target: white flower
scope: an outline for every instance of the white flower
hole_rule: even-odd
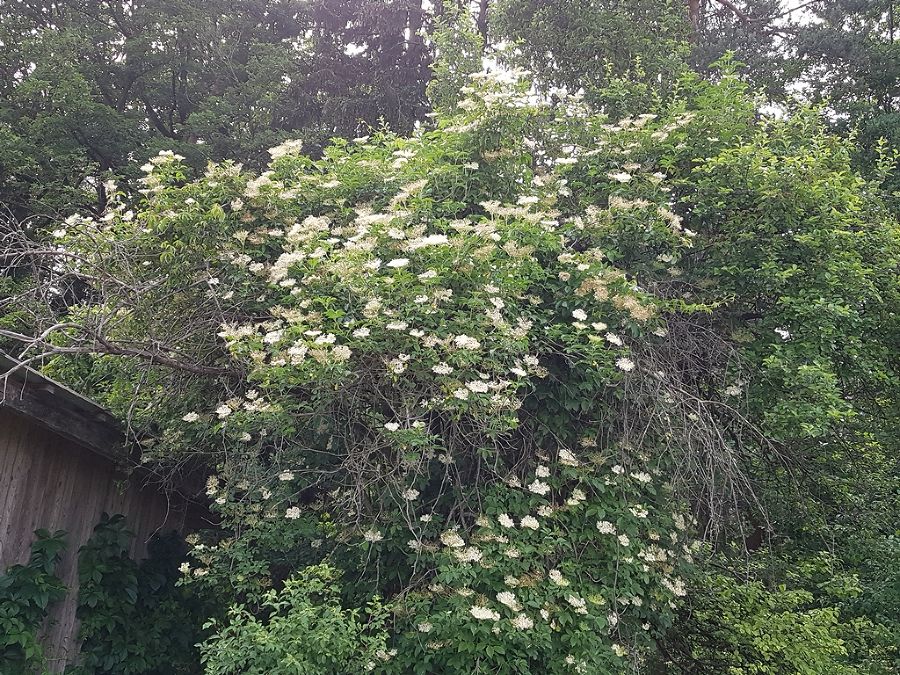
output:
[[[526,615],[520,612],[515,618],[511,620],[513,626],[519,630],[528,630],[532,628],[534,624],[532,619]]]
[[[790,339],[791,333],[787,329],[781,328],[777,328],[773,331],[784,341]]]
[[[647,518],[649,514],[648,510],[642,505],[636,505],[638,506],[628,508],[632,514],[632,515],[638,518],[643,519]]]
[[[374,543],[383,540],[383,535],[378,529],[371,528],[366,531],[363,534],[364,539],[370,543]]]
[[[586,312],[582,309],[577,309],[572,312],[573,318],[579,321],[584,321],[588,318]]]
[[[276,331],[271,331],[265,334],[263,338],[263,342],[267,344],[274,344],[281,340],[283,331],[279,330],[274,330]]]
[[[548,467],[544,465],[538,465],[535,472],[537,477],[542,478],[546,478],[550,476],[550,471]]]
[[[437,272],[433,270],[428,270],[418,275],[417,274],[418,279],[423,281],[437,277]]]
[[[417,630],[422,633],[429,633],[433,629],[433,625],[429,622],[422,622],[417,625]]]
[[[352,354],[352,350],[348,346],[344,345],[340,345],[333,348],[332,354],[337,360],[341,361],[345,361],[349,359]]]
[[[611,522],[603,520],[604,521],[597,521],[596,526],[599,532],[603,534],[615,534],[616,530],[615,526]]]
[[[302,149],[302,140],[297,139],[295,140],[288,140],[275,147],[269,149],[268,151],[273,160],[292,154],[299,154]]]
[[[391,330],[402,331],[408,329],[408,323],[403,321],[397,321],[386,324],[386,329]]]
[[[466,383],[465,387],[474,393],[486,393],[489,389],[488,383],[478,380]]]
[[[457,348],[471,350],[475,350],[479,349],[481,345],[477,339],[468,336],[464,334],[454,337],[454,343]]]
[[[608,326],[607,325],[606,323],[600,322],[595,322],[591,324],[592,328],[598,332],[602,332],[606,330]]]
[[[459,534],[454,530],[447,530],[440,535],[441,542],[446,546],[452,548],[461,548],[465,546],[465,542]]]
[[[353,331],[352,336],[359,338],[364,338],[369,336],[371,332],[369,328],[365,327],[361,327]]]
[[[632,176],[628,173],[623,171],[624,172],[611,172],[606,175],[613,180],[620,183],[627,183],[632,180]]]
[[[635,369],[635,363],[630,359],[626,357],[621,357],[616,360],[616,367],[625,372],[629,372]]]
[[[505,528],[513,528],[515,525],[514,521],[507,513],[502,513],[498,515],[497,519],[500,525]]]
[[[279,473],[278,477],[279,481],[285,482],[294,480],[294,473],[291,471],[284,471]]]
[[[469,397],[469,390],[464,388],[458,388],[453,393],[454,397],[461,400],[467,400]]]
[[[186,422],[193,422],[198,421],[199,417],[198,413],[194,412],[189,412],[182,417],[182,420]]]
[[[539,528],[539,523],[537,519],[532,516],[528,515],[521,518],[520,523],[520,527],[536,530]]]
[[[612,651],[619,657],[624,657],[627,653],[627,649],[624,647],[614,642],[611,647]]]
[[[179,571],[183,574],[189,574],[190,572],[190,566],[188,562],[183,562],[179,567]]]
[[[613,333],[609,332],[605,334],[605,339],[611,344],[618,346],[622,346],[623,342],[621,338],[617,335]]]
[[[449,365],[444,362],[442,362],[432,367],[432,372],[439,375],[449,375],[454,371],[453,367]]]
[[[228,417],[228,416],[232,414],[232,410],[227,404],[221,404],[215,411],[220,419],[224,419]]]
[[[448,243],[448,236],[441,234],[435,234],[409,241],[407,245],[408,250],[412,251],[429,246],[443,245]]]
[[[479,605],[473,605],[468,612],[475,618],[481,620],[488,620],[499,621],[500,617],[499,613],[489,608]]]
[[[649,473],[643,472],[632,472],[630,476],[639,482],[646,484],[651,482],[652,478]]]
[[[419,491],[415,489],[410,488],[403,491],[402,495],[405,500],[412,501],[418,498],[420,493]]]
[[[454,556],[458,561],[468,563],[474,563],[479,562],[482,558],[482,554],[480,550],[475,547],[467,547],[463,549],[458,549],[454,551]]]
[[[622,475],[623,474],[625,470],[622,466],[617,464],[612,467],[611,470],[614,474],[618,475]]]
[[[621,546],[626,547],[630,545],[630,540],[629,538],[625,533],[618,535],[618,541]]]
[[[398,258],[394,259],[387,263],[387,267],[394,268],[400,268],[405,267],[409,264],[409,260],[405,258]]]
[[[550,486],[542,481],[535,479],[528,487],[529,491],[536,494],[542,495],[546,495],[550,490]]]
[[[569,595],[566,599],[568,603],[572,606],[575,612],[579,614],[587,614],[586,601],[583,599],[573,595]]]
[[[582,502],[587,498],[585,494],[581,489],[574,489],[570,498],[566,500],[566,504],[570,506],[576,506]]]
[[[667,578],[663,578],[662,584],[675,595],[679,597],[685,597],[687,592],[682,579],[677,579],[673,582]]]
[[[500,591],[496,596],[497,601],[506,606],[514,611],[521,611],[521,606],[517,600],[515,594],[511,591]]]
[[[398,358],[387,362],[387,365],[390,371],[395,374],[401,374],[406,371],[407,364],[408,359]]]
[[[389,431],[393,432],[397,431],[400,427],[399,423],[393,422],[389,422],[384,424],[384,428],[388,430]]]
[[[579,462],[575,456],[572,452],[566,449],[559,449],[559,460],[561,464],[568,466],[579,466]]]
[[[285,518],[290,519],[299,519],[301,514],[300,508],[296,506],[287,509],[285,513]]]
[[[548,574],[551,581],[557,586],[564,587],[569,585],[569,581],[565,579],[560,570],[556,569],[552,569]]]

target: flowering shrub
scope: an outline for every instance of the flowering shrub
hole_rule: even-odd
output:
[[[166,454],[225,441],[229,449],[207,490],[234,536],[199,545],[188,578],[259,601],[279,572],[327,556],[359,578],[350,593],[373,587],[392,600],[397,671],[471,672],[472,667],[557,672],[625,668],[664,629],[683,590],[684,518],[676,513],[658,462],[617,447],[617,399],[640,368],[629,345],[664,336],[653,286],[691,241],[674,212],[664,173],[621,161],[627,148],[689,125],[687,114],[656,124],[651,116],[613,126],[591,121],[591,131],[612,147],[587,204],[574,199],[569,182],[588,111],[575,98],[559,111],[534,106],[522,85],[485,81],[459,103],[462,113],[409,140],[384,134],[334,146],[320,161],[309,160],[293,142],[273,149],[270,171],[251,177],[230,166],[211,167],[206,179],[182,185],[179,159],[165,156],[147,166],[148,209],[134,221],[155,231],[212,221],[224,230],[215,276],[205,280],[223,306],[240,305],[244,316],[223,323],[217,334],[245,373],[245,383],[209,407],[186,411],[164,436]],[[640,266],[641,283],[620,261]]]
[[[234,631],[278,632],[251,619],[279,602],[278,590],[292,575],[325,562],[342,572],[341,600],[359,608],[378,595],[392,612],[386,644],[366,666],[381,672],[622,672],[638,668],[673,619],[691,560],[687,508],[671,484],[686,485],[705,526],[714,533],[722,514],[756,503],[745,469],[779,454],[787,442],[820,437],[869,400],[840,389],[844,357],[823,345],[826,312],[817,313],[823,333],[796,334],[795,319],[823,287],[866,327],[891,314],[881,290],[893,253],[876,270],[866,251],[897,251],[890,228],[860,228],[882,212],[858,199],[865,187],[850,171],[840,145],[802,117],[763,134],[754,120],[754,107],[732,77],[714,85],[683,81],[686,96],[652,113],[611,121],[571,95],[552,105],[534,100],[526,83],[477,76],[452,115],[437,117],[436,128],[403,139],[384,132],[333,145],[315,161],[294,141],[272,148],[270,168],[257,176],[226,162],[191,182],[179,156],[162,154],[145,166],[145,202],[137,213],[119,204],[100,220],[73,218],[58,234],[72,270],[91,270],[98,296],[71,311],[72,321],[51,333],[61,351],[106,353],[91,372],[109,402],[124,401],[133,420],[160,428],[144,445],[144,458],[163,467],[216,466],[206,488],[222,527],[196,544],[182,580],[241,607],[231,614]],[[831,238],[847,243],[840,258],[844,297],[826,259],[811,255],[804,275],[796,261]],[[786,411],[778,404],[791,383],[804,388],[800,403]],[[773,237],[767,259],[753,263],[755,238]],[[139,365],[146,361],[174,369],[181,377]],[[781,212],[765,211],[778,196]]]

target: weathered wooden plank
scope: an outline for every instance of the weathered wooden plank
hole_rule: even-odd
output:
[[[61,384],[47,378],[38,372],[21,364],[0,351],[0,406],[6,406],[64,437],[113,460],[124,459],[127,455],[123,441],[124,437],[117,420],[105,409]]]
[[[46,654],[51,660],[51,672],[60,672],[77,654],[77,551],[89,538],[102,513],[123,513],[136,536],[133,545],[133,554],[139,557],[146,555],[146,542],[155,532],[181,528],[184,522],[183,508],[172,508],[166,496],[141,484],[139,471],[130,477],[123,474],[115,462],[23,415],[21,411],[0,405],[0,556],[0,568],[27,561],[35,528],[66,529],[68,547],[60,562],[57,574],[69,585],[70,591],[64,600],[53,607],[42,635]],[[117,485],[122,480],[125,489],[120,491]]]

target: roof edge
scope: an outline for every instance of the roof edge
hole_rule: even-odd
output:
[[[119,422],[108,410],[64,385],[51,379],[7,354],[0,352],[0,408],[6,408],[31,419],[40,425],[100,455],[117,462],[125,461],[128,456],[125,444],[125,437]]]

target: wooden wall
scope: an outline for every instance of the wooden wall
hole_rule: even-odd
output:
[[[77,551],[87,540],[103,512],[125,514],[131,531],[136,533],[132,554],[139,559],[146,554],[146,543],[154,533],[183,529],[184,511],[176,508],[164,495],[125,478],[111,461],[39,425],[33,420],[0,406],[0,572],[13,564],[28,562],[34,529],[66,530],[67,548],[57,572],[70,590],[65,600],[53,607],[45,629],[44,644],[52,672],[58,672],[77,655]]]

